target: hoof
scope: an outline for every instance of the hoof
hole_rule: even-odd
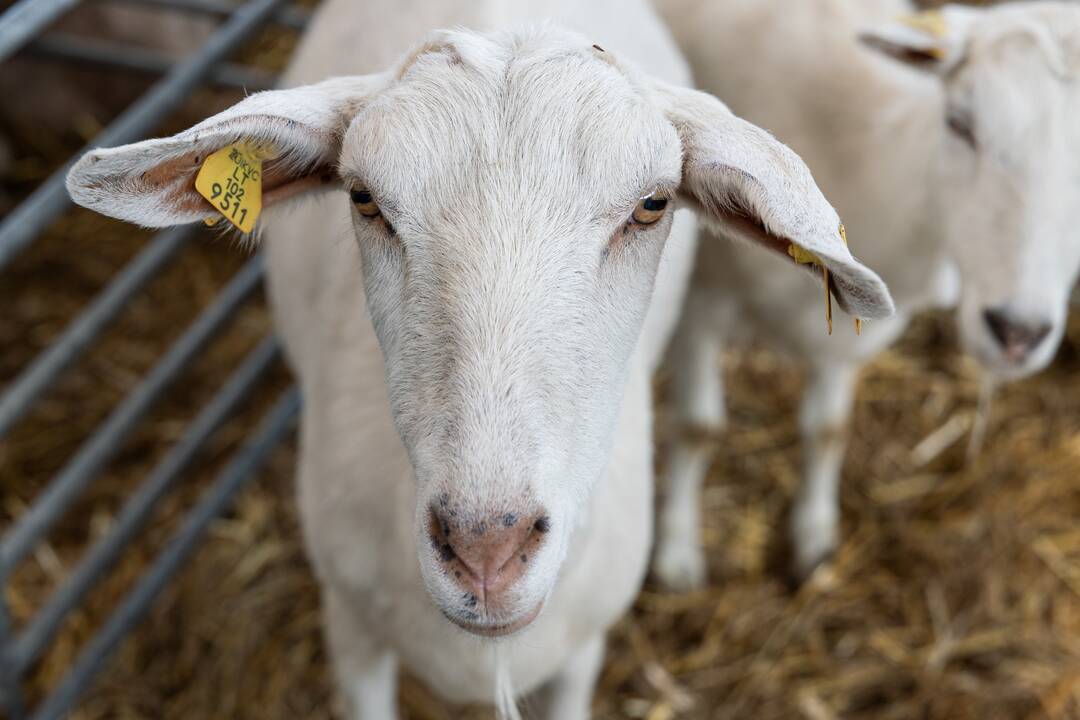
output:
[[[791,554],[790,573],[800,586],[804,584],[823,568],[828,568],[838,545],[837,515],[832,509],[819,506],[808,506],[800,507],[796,505],[790,518],[789,535]]]
[[[793,558],[789,570],[789,583],[792,589],[796,590],[806,585],[815,585],[824,588],[831,587],[834,583],[834,569],[833,562],[835,555],[835,548],[829,548],[813,556],[799,557],[798,551]]]

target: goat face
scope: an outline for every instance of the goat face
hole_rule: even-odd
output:
[[[605,469],[628,371],[671,222],[670,208],[681,171],[681,147],[674,128],[623,72],[587,44],[539,37],[516,46],[493,39],[461,35],[431,43],[412,58],[398,80],[358,113],[344,139],[341,167],[355,201],[354,225],[362,256],[368,304],[383,351],[394,419],[414,466],[419,493],[416,521],[424,579],[447,618],[477,633],[502,635],[532,619],[552,588],[575,527],[582,521],[591,489]]]
[[[1012,3],[989,9],[950,7],[932,20],[867,36],[877,44],[929,70],[940,91],[933,95],[940,117],[933,149],[936,160],[930,185],[940,210],[947,246],[961,273],[960,329],[965,346],[991,373],[1007,378],[1026,376],[1048,365],[1064,333],[1070,292],[1080,269],[1080,95],[1080,9],[1062,2]]]

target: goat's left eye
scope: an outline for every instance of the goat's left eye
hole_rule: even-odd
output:
[[[634,222],[640,225],[652,225],[659,221],[664,215],[668,206],[669,202],[667,198],[650,195],[641,199],[635,209],[632,217]]]
[[[380,216],[380,210],[372,195],[369,191],[361,189],[354,189],[350,191],[351,199],[357,210],[363,217],[374,218]]]

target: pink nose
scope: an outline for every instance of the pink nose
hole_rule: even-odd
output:
[[[465,606],[478,611],[497,612],[501,610],[506,593],[526,572],[532,558],[544,543],[551,524],[544,513],[533,513],[526,517],[510,512],[493,516],[479,522],[459,523],[448,513],[432,506],[429,512],[428,529],[431,543],[443,567],[465,593]]]

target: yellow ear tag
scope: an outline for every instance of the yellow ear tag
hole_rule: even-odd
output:
[[[822,266],[823,282],[825,295],[826,317],[828,332],[830,336],[833,334],[833,324],[829,270],[824,266]]]
[[[910,15],[906,15],[899,18],[899,22],[927,35],[940,40],[946,39],[950,33],[947,21],[943,13],[938,10],[930,10]],[[938,60],[945,60],[948,55],[947,49],[941,45],[924,50],[927,54]]]
[[[262,162],[267,151],[245,143],[237,143],[223,148],[207,157],[195,179],[195,188],[229,222],[245,233],[251,233],[262,208]]]
[[[943,13],[936,9],[899,17],[900,22],[916,30],[936,38],[943,39],[948,36],[949,30],[947,21]]]
[[[794,243],[790,243],[787,249],[788,254],[799,264],[810,264],[821,265],[820,259],[813,253]]]
[[[811,264],[820,267],[822,271],[825,292],[826,316],[829,336],[832,334],[832,317],[831,296],[829,284],[829,273],[827,268],[817,255],[794,243],[789,243],[787,250],[788,254],[799,264]]]

